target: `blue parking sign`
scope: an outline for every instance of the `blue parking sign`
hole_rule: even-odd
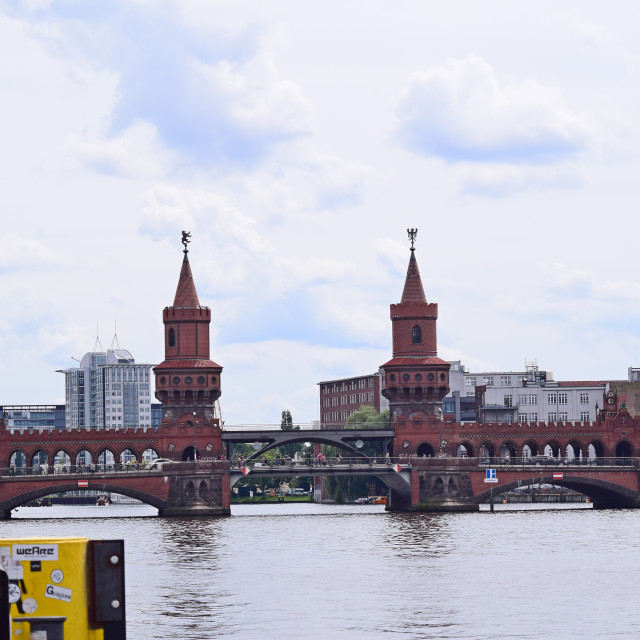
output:
[[[497,478],[496,469],[494,468],[488,468],[490,469],[486,469],[486,479],[495,479]]]

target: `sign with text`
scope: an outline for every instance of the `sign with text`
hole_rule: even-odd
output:
[[[486,469],[486,476],[484,480],[485,483],[497,483],[498,481],[496,470],[495,468],[491,469]]]

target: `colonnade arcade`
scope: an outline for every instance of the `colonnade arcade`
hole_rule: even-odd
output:
[[[447,456],[488,458],[506,458],[526,460],[535,456],[542,455],[560,460],[572,461],[593,460],[606,457],[632,457],[636,455],[634,446],[627,440],[620,440],[609,452],[601,441],[597,439],[586,442],[575,440],[563,443],[552,439],[547,441],[539,442],[531,440],[520,444],[507,440],[500,442],[484,441],[477,445],[465,440],[456,445],[443,441],[442,450]],[[417,449],[417,457],[436,457],[440,451],[440,447],[429,442],[422,442]]]
[[[11,454],[9,464],[10,471],[17,474],[26,473],[64,473],[81,469],[101,471],[111,471],[127,468],[135,464],[145,464],[154,460],[159,457],[158,452],[153,448],[148,448],[141,452],[126,448],[119,451],[105,448],[95,455],[87,449],[83,449],[70,453],[62,449],[58,450],[54,453],[40,449],[32,453],[26,453],[18,449]]]

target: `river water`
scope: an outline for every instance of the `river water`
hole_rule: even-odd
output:
[[[217,519],[159,519],[155,509],[143,505],[21,507],[13,520],[0,523],[0,537],[49,536],[85,536],[91,538],[122,538],[126,541],[127,637],[134,640],[235,638],[239,640],[304,639],[524,639],[637,639],[640,635],[640,605],[636,592],[640,576],[640,511],[595,511],[591,509],[532,509],[525,505],[497,505],[497,511],[466,514],[390,514],[378,505],[351,506],[287,504],[232,506],[232,517]]]

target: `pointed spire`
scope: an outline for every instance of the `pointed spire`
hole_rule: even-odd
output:
[[[173,305],[173,307],[196,307],[200,306],[199,299],[196,290],[186,250],[185,252],[179,280]]]
[[[417,262],[415,255],[415,249],[414,244],[418,229],[409,229],[407,230],[411,244],[411,255],[409,264],[404,288],[402,296],[401,303],[425,303],[427,302],[423,287]]]

